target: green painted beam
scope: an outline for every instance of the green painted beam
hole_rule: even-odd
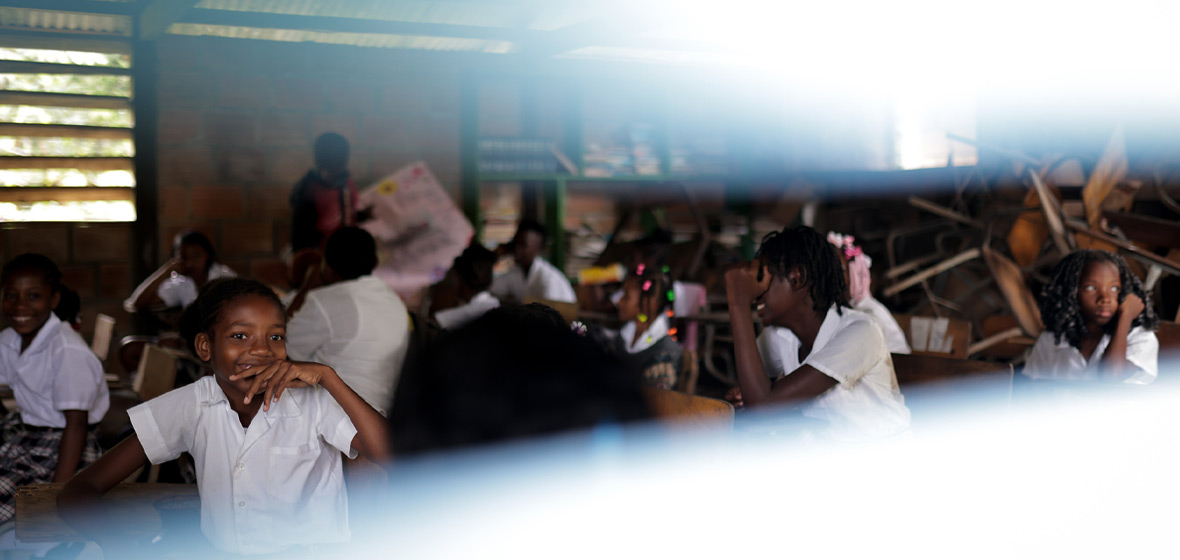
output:
[[[564,179],[545,182],[545,204],[546,216],[545,225],[549,231],[551,243],[551,251],[550,262],[560,270],[565,271],[567,251],[566,243],[565,220],[567,207],[566,190],[567,185]]]

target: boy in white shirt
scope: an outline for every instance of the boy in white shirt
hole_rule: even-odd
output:
[[[740,390],[731,391],[730,400],[754,406],[780,404],[799,407],[804,416],[828,422],[830,438],[846,441],[876,440],[909,432],[910,415],[899,389],[888,348],[880,328],[872,318],[848,307],[848,292],[838,257],[822,234],[803,226],[767,235],[755,260],[725,273]],[[751,307],[755,307],[767,330],[756,341]]]
[[[292,313],[287,333],[287,353],[293,359],[327,364],[373,407],[385,414],[392,401],[394,389],[405,359],[410,340],[409,317],[404,303],[383,281],[371,274],[377,263],[376,243],[370,233],[358,227],[343,227],[329,236],[319,277],[323,284],[312,290],[306,285],[304,297],[295,298],[300,304]]]
[[[453,282],[456,301],[457,305],[434,312],[435,320],[442,329],[455,330],[482,316],[489,311],[499,306],[499,300],[487,290],[491,284],[495,257],[494,253],[477,243],[473,243],[454,259],[452,267],[448,272],[448,280]]]
[[[547,239],[547,229],[535,220],[523,219],[519,224],[511,245],[515,264],[509,272],[493,280],[490,292],[502,302],[521,303],[533,299],[541,299],[572,303],[576,303],[576,294],[565,274],[540,256]]]

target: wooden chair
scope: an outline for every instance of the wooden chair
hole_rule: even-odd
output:
[[[924,317],[900,314],[893,315],[903,331],[914,355],[949,357],[959,359],[967,359],[971,337],[971,324],[959,319]]]
[[[732,431],[735,408],[728,402],[712,398],[687,394],[669,390],[648,387],[643,389],[646,398],[655,416],[663,425],[676,431],[716,432],[721,433]]]
[[[94,331],[91,346],[91,350],[98,357],[100,361],[105,361],[109,354],[110,347],[114,328],[116,322],[114,318],[105,314],[99,313],[96,317]]]
[[[187,484],[133,483],[120,483],[103,497],[119,520],[120,528],[125,530],[129,536],[137,538],[152,538],[160,533],[163,525],[157,504],[167,501],[167,508],[196,512],[194,519],[199,523],[199,499],[196,485]],[[17,489],[15,505],[16,538],[24,542],[74,542],[88,540],[63,521],[58,514],[56,499],[63,483],[26,485]]]
[[[928,416],[939,410],[957,410],[963,408],[964,403],[983,405],[1006,406],[1011,401],[1014,372],[1012,365],[980,361],[931,356],[892,354],[895,372],[903,394],[916,422],[920,423]]]
[[[677,382],[676,390],[689,395],[694,395],[699,378],[699,357],[695,351],[684,349],[682,356],[682,364],[679,378]]]
[[[175,385],[178,357],[175,352],[153,344],[146,344],[143,348],[143,352],[133,384],[133,389],[144,402],[163,394],[173,389]]]

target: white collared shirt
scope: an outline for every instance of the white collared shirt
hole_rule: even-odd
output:
[[[815,340],[811,351],[802,363],[797,359],[801,342],[790,329],[768,326],[758,338],[758,348],[768,374],[775,379],[790,374],[802,365],[809,365],[835,380],[839,383],[801,408],[804,416],[828,421],[830,435],[836,439],[851,441],[873,440],[907,432],[910,425],[910,414],[899,389],[891,358],[882,333],[876,322],[868,315],[851,309],[844,309],[841,316],[834,304],[828,311]]]
[[[64,429],[66,423],[64,410],[87,410],[87,424],[98,424],[109,408],[109,395],[101,363],[76,331],[51,313],[26,350],[21,353],[21,336],[10,327],[0,333],[0,381],[11,386],[24,424]]]
[[[448,330],[455,330],[477,319],[493,309],[497,308],[500,304],[499,300],[488,291],[482,291],[471,298],[468,302],[453,308],[442,310],[435,313],[435,319],[439,326]]]
[[[632,343],[638,326],[635,321],[629,321],[620,329],[619,334],[625,350],[631,354],[639,353],[649,348],[668,334],[670,324],[666,314],[660,314],[653,321],[639,341]]]
[[[155,464],[171,460],[188,451],[194,458],[201,505],[201,529],[217,549],[240,554],[267,554],[298,545],[349,541],[351,536],[347,517],[347,500],[342,477],[342,452],[356,456],[350,445],[357,431],[343,410],[323,387],[288,389],[268,412],[260,409],[248,428],[244,428],[214,376],[208,376],[128,410],[129,418],[149,459]]]
[[[1045,331],[1038,338],[1025,364],[1024,375],[1034,379],[1065,381],[1097,381],[1099,364],[1111,340],[1109,333],[1103,336],[1089,360],[1083,357],[1080,351],[1069,343],[1064,336],[1058,343],[1053,332]],[[1141,327],[1134,327],[1128,335],[1126,358],[1135,371],[1123,382],[1131,384],[1150,384],[1157,378],[1159,343],[1155,333]]]
[[[881,303],[874,298],[867,297],[854,305],[854,309],[868,314],[876,320],[886,340],[887,347],[891,353],[904,354],[910,354],[911,350],[904,333],[890,311]]]
[[[408,348],[410,338],[408,313],[402,300],[379,278],[369,275],[311,290],[301,308],[289,321],[287,329],[287,355],[292,360],[322,363],[332,367],[347,384],[375,409],[384,414],[389,408]]]
[[[186,307],[197,299],[198,287],[195,281],[189,276],[173,273],[170,277],[164,280],[157,288],[157,294],[167,307]],[[210,267],[208,274],[208,280],[222,278],[237,277],[237,273],[224,264],[214,262]],[[144,281],[124,303],[124,308],[130,312],[135,310],[135,302],[139,296],[147,287],[147,280]]]
[[[508,272],[494,279],[489,291],[501,301],[507,300],[519,303],[531,298],[545,299],[562,302],[576,303],[576,294],[566,275],[541,257],[535,257],[526,277],[521,267],[514,264]]]

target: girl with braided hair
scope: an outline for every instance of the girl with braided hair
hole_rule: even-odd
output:
[[[1157,377],[1159,341],[1153,332],[1158,322],[1149,295],[1121,257],[1108,251],[1082,250],[1066,256],[1056,267],[1052,282],[1043,289],[1039,305],[1046,330],[1039,337],[1026,362],[1023,374],[1034,379],[1065,380],[1097,380],[1138,384],[1151,383]]]
[[[675,297],[672,280],[667,272],[667,267],[658,268],[639,263],[633,274],[624,281],[623,295],[617,304],[619,319],[625,322],[618,335],[616,353],[630,360],[642,371],[645,385],[668,389],[675,387],[681,368],[682,350],[674,338],[676,330],[671,324]]]
[[[868,441],[908,433],[911,417],[901,395],[885,338],[876,322],[868,315],[849,308],[847,283],[837,254],[823,235],[809,227],[801,226],[766,235],[754,261],[728,270],[725,279],[733,332],[739,387],[727,396],[737,404],[796,406],[804,416],[827,422],[826,436],[845,441]],[[765,329],[755,340],[753,315],[755,308]]]
[[[880,302],[873,297],[870,288],[871,276],[869,271],[872,264],[871,258],[863,252],[862,248],[854,243],[854,236],[828,232],[827,239],[837,250],[849,288],[849,302],[854,309],[871,315],[877,322],[886,338],[887,346],[892,354],[911,354],[911,349],[908,344],[904,333],[890,311]]]

